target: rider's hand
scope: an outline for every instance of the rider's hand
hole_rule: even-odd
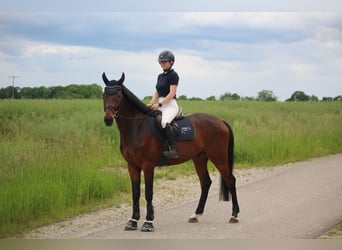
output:
[[[147,105],[149,107],[153,110],[158,110],[159,108],[159,104],[151,104],[151,103]]]

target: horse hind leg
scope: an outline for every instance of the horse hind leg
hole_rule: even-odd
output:
[[[236,185],[236,180],[230,169],[233,166],[229,166],[229,164],[225,163],[227,161],[218,160],[214,158],[209,159],[212,161],[218,170],[221,175],[221,192],[223,192],[221,196],[222,196],[224,201],[228,201],[229,193],[231,194],[232,202],[232,214],[229,223],[238,223],[239,221],[238,215],[239,211],[239,207],[237,198]]]
[[[224,188],[227,193],[228,194],[224,194],[228,197],[230,192],[232,200],[232,213],[229,223],[238,223],[239,221],[238,214],[240,210],[239,209],[236,190],[236,180],[233,174],[230,175],[225,172],[225,171],[221,171],[220,170],[222,178],[221,189],[225,184],[226,188]]]
[[[212,182],[209,175],[207,167],[208,158],[203,154],[201,154],[194,158],[193,161],[194,162],[197,174],[200,180],[201,190],[201,194],[197,208],[194,214],[189,218],[188,222],[193,223],[194,223],[198,222],[198,218],[203,214],[208,195],[210,187],[212,183]]]
[[[231,184],[230,191],[232,198],[232,202],[233,206],[232,211],[232,215],[229,221],[229,223],[238,223],[239,221],[238,215],[239,211],[239,207],[237,199],[236,188],[236,179],[233,174],[231,177]]]

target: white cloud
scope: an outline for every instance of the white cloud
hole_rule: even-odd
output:
[[[237,27],[245,26],[261,28],[267,28],[271,29],[275,28],[282,29],[304,29],[312,26],[316,24],[325,25],[333,25],[341,22],[341,16],[339,13],[325,12],[189,12],[185,13],[182,13],[177,17],[176,22],[180,25],[213,25]]]
[[[333,96],[342,94],[342,87],[340,83],[342,76],[342,37],[341,32],[342,14],[336,13],[199,13],[125,13],[84,13],[72,16],[61,13],[45,18],[48,14],[44,13],[35,18],[29,14],[21,16],[12,30],[10,22],[0,25],[1,38],[0,43],[0,88],[9,85],[8,75],[20,75],[18,86],[61,85],[76,83],[97,83],[102,84],[101,75],[104,70],[111,79],[119,78],[123,70],[126,74],[126,85],[141,98],[152,94],[160,68],[156,59],[159,52],[167,47],[176,53],[175,69],[180,75],[179,95],[196,96],[204,98],[213,95],[218,96],[226,92],[237,93],[243,96],[256,96],[257,92],[266,89],[272,90],[282,100],[287,99],[295,90],[302,90],[310,94]],[[16,20],[15,12],[10,18]]]

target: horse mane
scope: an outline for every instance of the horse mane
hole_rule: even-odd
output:
[[[125,97],[135,106],[143,113],[149,115],[152,113],[152,110],[148,107],[135,95],[124,85],[122,85],[122,92]]]

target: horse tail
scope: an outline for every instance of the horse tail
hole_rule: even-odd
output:
[[[229,138],[227,154],[228,154],[228,160],[229,176],[232,180],[233,176],[233,172],[234,158],[234,137],[233,132],[231,127],[227,122],[223,121],[224,123],[227,127],[229,131]],[[219,198],[221,200],[225,201],[229,201],[229,188],[221,175],[220,191]]]

